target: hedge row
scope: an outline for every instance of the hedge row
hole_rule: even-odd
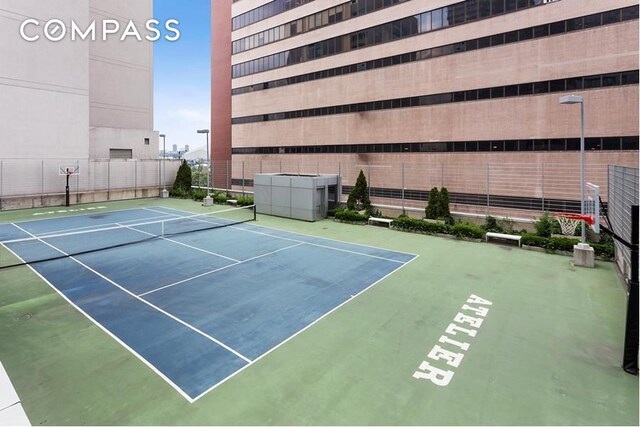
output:
[[[472,224],[462,223],[458,223],[452,226],[447,224],[426,222],[420,219],[405,217],[399,217],[392,222],[391,226],[397,229],[405,231],[420,232],[430,234],[450,234],[458,237],[479,239],[483,237],[485,232],[481,227]]]
[[[340,210],[336,210],[334,215],[336,219],[343,221],[352,222],[367,222],[369,217],[368,215],[364,215],[359,213],[358,211],[345,209],[346,210],[342,210],[338,209]]]
[[[521,243],[524,245],[541,247],[550,251],[559,251],[572,252],[577,240],[573,238],[553,237],[541,237],[534,234],[527,233],[522,236]],[[607,258],[613,258],[615,254],[614,245],[609,243],[607,244],[589,242],[589,245],[594,248],[595,255]]]
[[[399,217],[392,222],[391,226],[399,230],[424,233],[429,234],[448,234],[463,238],[482,239],[485,235],[485,230],[481,227],[472,224],[464,223],[458,223],[453,226],[439,223],[432,223],[419,219],[407,217]],[[543,237],[530,233],[524,233],[521,242],[524,245],[540,247],[552,252],[558,251],[573,252],[573,247],[576,243],[576,239],[572,238],[554,237]],[[612,243],[589,243],[593,247],[596,255],[606,258],[614,258],[614,247]],[[336,212],[336,218],[339,216]]]

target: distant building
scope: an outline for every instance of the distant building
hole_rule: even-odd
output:
[[[310,1],[214,0],[212,19],[212,150],[212,160],[242,162],[247,178],[260,171],[262,162],[293,164],[404,164],[417,170],[426,164],[449,171],[463,170],[465,165],[482,167],[488,164],[521,163],[577,165],[579,145],[579,106],[559,105],[559,96],[575,94],[585,97],[587,131],[586,145],[588,165],[638,165],[638,0],[476,0],[435,2],[431,0],[320,0]],[[404,192],[401,182],[378,182],[378,191],[396,199]],[[455,190],[471,200],[487,196],[470,185],[461,185]],[[420,173],[403,183],[408,190],[424,186]],[[567,176],[545,171],[548,182],[565,182]],[[233,169],[233,182],[237,184],[243,170]]]
[[[69,36],[58,42],[53,42],[41,37],[39,41],[29,42],[21,39],[20,24],[27,18],[36,17],[41,23],[39,27],[33,26],[28,29],[33,33],[41,32],[44,23],[56,17],[71,26],[71,20],[82,23],[95,19],[99,24],[106,16],[143,22],[153,16],[153,2],[106,2],[98,0],[78,0],[71,3],[66,0],[49,0],[45,2],[10,2],[4,6],[0,18],[0,116],[2,131],[0,138],[0,159],[62,159],[75,160],[117,158],[158,159],[158,133],[153,130],[153,43],[128,40],[123,42],[115,37],[105,42],[71,40]]]

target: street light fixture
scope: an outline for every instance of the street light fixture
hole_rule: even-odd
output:
[[[584,99],[582,96],[572,95],[568,95],[559,98],[560,104],[580,104],[581,110],[581,121],[580,144],[580,177],[581,199],[581,214],[584,218],[585,212],[585,205],[584,188],[585,184],[584,159],[585,146],[584,131],[585,127],[584,106]],[[586,237],[585,222],[583,218],[581,221],[581,243],[584,247],[586,244]]]
[[[198,134],[206,134],[207,164],[207,195],[203,202],[204,206],[213,206],[213,201],[210,195],[210,179],[211,171],[209,153],[209,135],[210,131],[207,129],[200,130],[196,130]]]
[[[166,188],[166,136],[167,135],[163,134],[158,135],[163,139],[163,166],[162,164],[163,170],[163,183],[162,198],[167,198],[168,196],[168,192]]]

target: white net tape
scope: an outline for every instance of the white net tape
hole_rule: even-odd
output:
[[[573,236],[577,227],[581,220],[577,220],[561,216],[558,216],[557,219],[558,223],[560,224],[563,235],[569,236]]]

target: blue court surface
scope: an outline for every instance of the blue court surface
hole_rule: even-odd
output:
[[[184,218],[193,223],[191,213],[157,207],[0,225],[0,243],[25,262],[32,262],[31,267],[70,303],[139,358],[190,401],[194,401],[343,304],[414,259],[414,255],[309,236],[262,227],[252,221],[221,228],[169,235],[164,228]],[[226,221],[208,217],[195,220],[207,227]],[[163,225],[157,220],[170,220]]]

